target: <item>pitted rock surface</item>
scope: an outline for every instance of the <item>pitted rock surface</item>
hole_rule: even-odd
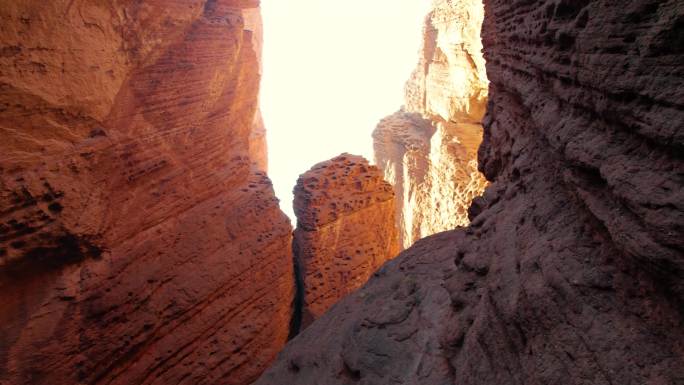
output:
[[[306,326],[344,296],[363,285],[378,267],[398,253],[399,247],[394,215],[394,194],[390,185],[382,179],[382,173],[362,157],[348,154],[343,154],[330,160],[315,165],[312,169],[301,175],[294,190],[294,209],[297,219],[293,248],[302,286],[302,326]]]

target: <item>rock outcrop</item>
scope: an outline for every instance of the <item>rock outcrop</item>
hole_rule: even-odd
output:
[[[684,380],[684,171],[684,75],[682,41],[684,6],[677,0],[653,1],[486,0],[483,39],[490,89],[478,166],[492,183],[470,209],[471,226],[424,238],[380,269],[363,288],[347,297],[288,344],[275,363],[256,384],[468,384],[683,384]]]
[[[482,120],[487,100],[488,86],[480,36],[480,28],[484,14],[482,0],[435,0],[424,29],[424,42],[419,63],[406,85],[405,106],[398,112],[380,122],[373,134],[375,163],[383,170],[386,179],[394,186],[397,197],[397,216],[402,244],[405,249],[422,237],[468,224],[467,209],[473,199],[481,194],[487,182],[477,169],[477,150],[482,140]]]
[[[143,1],[28,1],[3,1],[0,10],[0,256],[0,384],[246,384],[257,377],[287,340],[294,292],[290,226],[274,196],[259,148],[257,101],[259,81],[258,0]]]
[[[395,206],[393,189],[382,177],[380,170],[362,157],[348,154],[344,154],[318,164],[300,176],[294,190],[294,209],[297,220],[293,246],[301,284],[302,326],[307,326],[343,297],[363,285],[379,267],[398,253],[399,247],[394,215]]]

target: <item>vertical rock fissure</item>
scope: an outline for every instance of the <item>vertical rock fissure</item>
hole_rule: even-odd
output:
[[[302,317],[304,298],[304,284],[301,272],[301,265],[298,259],[299,254],[297,244],[296,242],[292,242],[292,248],[293,256],[292,260],[294,272],[295,286],[295,293],[292,305],[292,315],[290,323],[290,331],[288,337],[288,341],[292,339],[298,335],[300,331],[302,322]]]

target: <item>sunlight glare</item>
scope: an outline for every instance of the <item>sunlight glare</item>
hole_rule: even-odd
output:
[[[380,119],[396,111],[403,103],[404,85],[418,61],[418,54],[421,43],[423,21],[431,2],[424,0],[261,0],[264,23],[264,44],[261,104],[267,131],[269,166],[269,172],[282,209],[294,221],[292,210],[292,191],[298,176],[317,163],[331,158],[343,152],[361,155],[373,162],[371,133]]]

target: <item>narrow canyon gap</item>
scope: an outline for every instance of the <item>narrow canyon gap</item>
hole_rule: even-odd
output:
[[[285,211],[289,213],[293,181],[310,166],[344,152],[362,155],[379,166],[384,176],[394,187],[396,196],[396,218],[402,247],[407,247],[420,238],[468,224],[467,209],[473,198],[481,194],[486,182],[477,169],[477,149],[482,139],[481,123],[487,98],[487,85],[480,34],[484,11],[482,1],[440,2],[429,10],[429,2],[421,0],[339,2],[330,0],[317,2],[268,0],[264,2],[265,24],[265,71],[262,101],[269,139],[270,174]],[[401,111],[381,119],[397,109]]]
[[[87,383],[249,383],[261,373],[293,332],[290,325],[296,306],[291,226],[279,208],[269,181],[264,123],[259,107],[259,84],[264,65],[261,56],[263,37],[258,1],[243,0],[139,2],[114,0],[102,1],[2,2],[1,108],[0,241],[0,322],[0,381],[14,384]],[[310,260],[324,263],[302,264],[304,287],[327,287],[323,298],[311,301],[309,322],[362,283],[385,261],[397,254],[393,188],[382,180],[382,173],[363,159],[340,161],[338,181],[347,181],[355,191],[339,189],[339,208],[329,211],[328,217],[347,217],[330,223],[328,230],[314,226],[299,234],[298,250],[316,249]],[[393,29],[373,31],[373,44],[360,38],[379,23],[367,15],[361,18],[370,24],[352,41],[367,44],[353,57],[358,66],[341,70],[338,77],[325,66],[320,67],[337,86],[360,74],[363,78],[346,98],[349,102],[362,95],[384,101],[369,91],[368,82],[399,67],[380,48],[411,52],[394,91],[387,91],[386,110],[394,109],[401,99],[401,84],[413,65],[424,5],[417,1],[405,1],[415,12],[376,3],[375,15],[397,19]],[[328,134],[366,125],[362,144],[371,149],[370,131],[383,110],[372,104],[369,110],[347,110],[338,117],[363,115],[364,123],[352,120],[337,126],[327,121]],[[330,242],[329,228],[341,228],[350,242]],[[295,142],[311,150],[322,147],[295,135]],[[299,84],[317,83],[311,66]],[[336,39],[321,42],[328,45],[347,40],[338,25]],[[401,17],[415,20],[416,31],[409,33]],[[376,93],[388,88],[386,80],[372,84]],[[331,272],[319,283],[317,267]],[[389,60],[367,71],[379,57]],[[320,126],[325,119],[300,119]],[[329,105],[345,106],[344,101],[329,100]],[[315,211],[315,201],[303,210]]]
[[[362,285],[379,266],[397,254],[397,232],[400,246],[406,247],[422,237],[468,224],[467,208],[474,197],[482,193],[486,180],[477,170],[477,149],[482,139],[481,123],[487,96],[487,86],[480,34],[484,5],[479,1],[463,1],[454,8],[445,1],[427,13],[428,3],[416,0],[363,2],[308,1],[265,1],[265,72],[262,102],[269,135],[269,175],[275,179],[276,191],[284,201],[282,205],[287,213],[293,177],[303,172],[301,164],[319,163],[300,176],[294,189],[294,212],[296,223],[293,247],[299,291],[293,324],[306,326],[344,296]],[[367,161],[345,151],[359,153],[376,162],[380,168],[369,165]],[[420,29],[419,20],[423,20],[424,37],[419,45]],[[401,107],[400,112],[381,120],[384,114]],[[342,150],[345,154],[326,160]],[[370,144],[374,146],[374,154],[369,156]]]
[[[371,161],[373,156],[371,133],[379,120],[403,105],[403,86],[418,60],[416,53],[420,49],[422,23],[429,5],[425,0],[315,0],[262,0],[264,19],[264,73],[261,98],[269,145],[269,176],[273,179],[276,193],[281,200],[281,206],[294,222],[295,216],[292,210],[293,190],[298,177],[314,165],[345,152],[362,156]]]
[[[308,258],[299,258],[304,290],[322,291],[297,307],[291,226],[279,208],[269,178],[265,125],[259,107],[259,82],[264,69],[261,53],[263,35],[258,1],[242,0],[190,1],[41,1],[2,2],[0,73],[2,149],[0,175],[0,288],[0,381],[19,384],[84,383],[249,383],[261,373],[294,331],[289,322],[301,311],[307,324],[345,295],[362,285],[381,264],[396,255],[399,247],[395,221],[395,194],[381,171],[363,159],[351,156],[333,159],[338,171],[319,175],[322,180],[338,180],[324,215],[317,213],[319,201],[303,199],[302,212],[324,220],[297,229],[296,250],[308,251]],[[310,103],[297,120],[320,128],[328,140],[321,146],[301,135],[288,135],[297,144],[286,149],[297,155],[313,149],[325,149],[327,155],[347,150],[344,139],[351,135],[372,159],[370,133],[378,118],[401,104],[403,83],[415,62],[425,4],[407,0],[398,7],[395,2],[375,3],[374,13],[359,15],[367,24],[350,40],[345,25],[332,28],[334,39],[298,45],[323,57],[322,47],[336,52],[335,43],[348,42],[361,46],[339,70],[313,61],[298,85],[330,82],[327,92],[313,97],[334,96],[349,79],[360,78],[343,98],[326,100],[333,113]],[[386,50],[408,53],[400,66]],[[351,4],[344,4],[347,20],[359,17]],[[380,28],[376,15],[395,22],[392,28]],[[310,191],[303,183],[301,191],[314,197],[326,190]],[[316,36],[304,22],[298,33]],[[310,158],[298,173],[322,159]],[[337,10],[323,8],[318,11],[329,16]],[[344,235],[332,238],[331,228]],[[289,164],[275,158],[276,167]]]
[[[269,56],[258,0],[0,0],[0,384],[226,384],[231,385],[442,384],[684,384],[684,130],[684,5],[678,0],[365,0],[263,0],[280,10],[284,29],[274,37],[282,59]],[[299,223],[294,232],[268,178],[267,130],[271,144],[286,156],[271,156],[271,169],[285,169],[284,191],[294,190],[294,209]],[[260,95],[260,79],[278,71],[286,82]],[[387,63],[394,48],[411,59]],[[274,108],[288,117],[282,122],[268,118]],[[406,26],[386,26],[381,20],[404,19]],[[311,155],[296,166],[287,155]],[[290,342],[298,322],[307,327]],[[348,20],[336,29],[326,21]]]
[[[684,5],[681,1],[535,0],[485,0],[482,36],[489,85],[487,110],[483,123],[483,142],[478,151],[478,169],[490,180],[483,197],[475,199],[468,213],[470,226],[421,239],[375,273],[365,286],[342,300],[288,344],[271,368],[254,384],[259,385],[306,384],[475,384],[585,384],[684,384],[684,192],[684,64]],[[445,7],[457,12],[463,1],[434,1],[435,10]]]

